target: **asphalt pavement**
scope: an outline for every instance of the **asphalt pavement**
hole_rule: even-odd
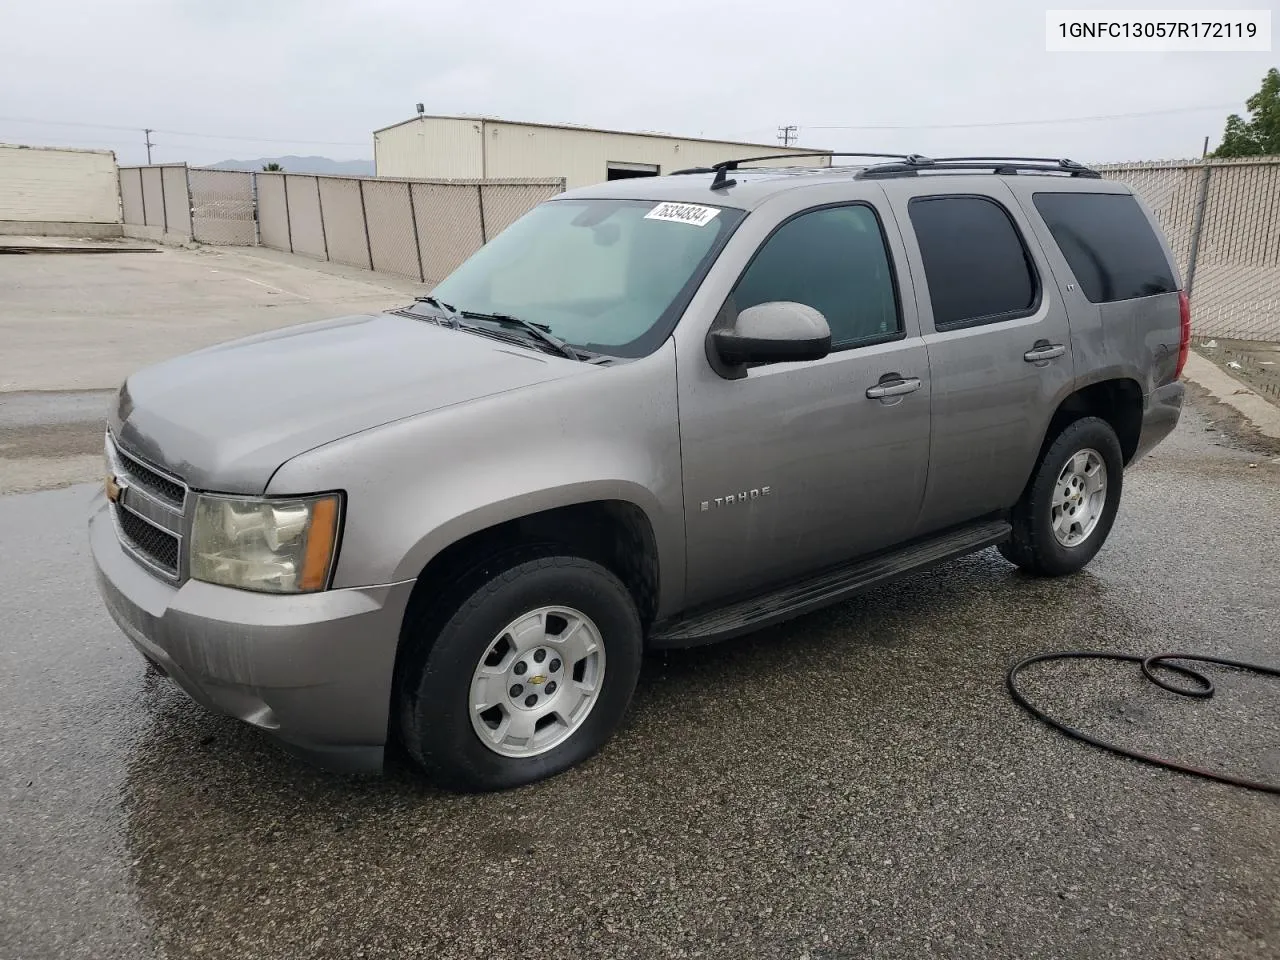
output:
[[[1060,581],[1025,578],[990,551],[876,591],[848,604],[723,645],[650,657],[624,729],[595,759],[551,781],[501,795],[459,796],[433,790],[402,759],[380,780],[320,774],[281,753],[256,731],[206,712],[144,666],[107,617],[94,590],[83,528],[92,485],[0,497],[0,939],[0,958],[578,957],[835,958],[1010,957],[1251,958],[1280,956],[1280,799],[1139,765],[1063,738],[1017,710],[1002,686],[1008,664],[1033,652],[1081,646],[1142,653],[1173,648],[1280,663],[1280,463],[1236,445],[1209,406],[1186,414],[1176,434],[1127,475],[1120,517],[1107,545],[1087,572]],[[1046,704],[1096,733],[1245,775],[1280,780],[1280,698],[1275,682],[1215,669],[1220,694],[1210,701],[1184,701],[1145,685],[1131,666],[1074,664],[1031,672],[1025,686]]]

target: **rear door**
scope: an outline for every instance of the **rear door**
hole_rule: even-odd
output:
[[[930,467],[917,533],[925,533],[1011,506],[1018,499],[1034,465],[1051,418],[1063,398],[1073,390],[1075,376],[1068,315],[1034,233],[1011,191],[998,177],[936,177],[884,182],[904,234],[932,381]]]
[[[1078,388],[1100,380],[1131,378],[1145,395],[1175,379],[1181,336],[1180,285],[1175,262],[1149,211],[1123,184],[1100,181],[1066,184],[1042,178],[1024,177],[1010,185],[1041,236],[1042,244],[1071,316]]]

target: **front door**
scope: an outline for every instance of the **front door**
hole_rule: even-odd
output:
[[[766,301],[798,301],[820,310],[832,328],[832,352],[823,360],[753,366],[741,380],[720,379],[696,343],[688,341],[680,356],[678,374],[688,568],[686,605],[695,606],[776,583],[892,544],[910,535],[917,518],[927,475],[930,379],[926,348],[920,336],[914,303],[897,296],[903,282],[900,237],[874,201],[775,211],[770,220],[758,209],[739,232],[760,238],[737,254],[748,261],[716,320],[725,323],[741,309]]]

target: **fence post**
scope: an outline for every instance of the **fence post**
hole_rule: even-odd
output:
[[[320,187],[319,176],[315,177],[318,208],[322,235],[322,242],[326,261],[330,260],[327,244],[327,232],[325,224],[322,197]]]
[[[188,234],[187,241],[195,241],[195,233],[194,200],[192,190],[190,169],[187,163],[184,161],[182,166],[185,192],[186,208],[188,219]]]
[[[141,200],[142,212],[142,225],[145,226],[147,221],[146,212],[146,203],[144,182],[142,173],[143,169],[140,165],[137,169],[139,182],[139,191]]]
[[[292,254],[294,250],[292,239],[291,216],[290,210],[287,184],[288,180],[288,175],[284,173],[280,173],[284,194],[286,217],[286,223],[289,251]]]
[[[363,187],[363,179],[359,179],[358,183],[363,225],[366,242],[366,248],[370,266],[370,270],[374,270],[369,231],[368,226],[364,192]]]
[[[487,230],[484,203],[483,185],[477,184],[478,205],[480,224],[482,239],[482,244],[487,243]]]
[[[1198,257],[1209,183],[1213,167],[1206,162],[1199,187],[1197,199],[1193,214],[1191,244],[1188,257],[1187,275],[1185,285],[1188,299],[1192,293]]]
[[[256,172],[249,171],[250,183],[251,205],[253,214],[254,228],[254,245],[261,245],[261,237],[259,207],[259,198]]]
[[[412,183],[405,184],[409,202],[409,207],[413,229],[417,262],[419,268],[420,282],[425,283],[425,274],[423,266],[419,234],[419,230],[416,218],[416,211],[413,196]]]
[[[169,232],[168,228],[167,213],[167,198],[164,174],[164,167],[160,168],[162,203],[162,237]]]

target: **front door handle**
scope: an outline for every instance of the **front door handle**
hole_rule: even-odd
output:
[[[1041,364],[1064,355],[1067,349],[1061,344],[1054,344],[1047,341],[1038,341],[1031,350],[1024,353],[1024,360],[1031,363]]]
[[[919,378],[909,377],[884,380],[866,390],[866,396],[870,399],[882,399],[900,396],[914,392],[920,388],[922,384]]]

